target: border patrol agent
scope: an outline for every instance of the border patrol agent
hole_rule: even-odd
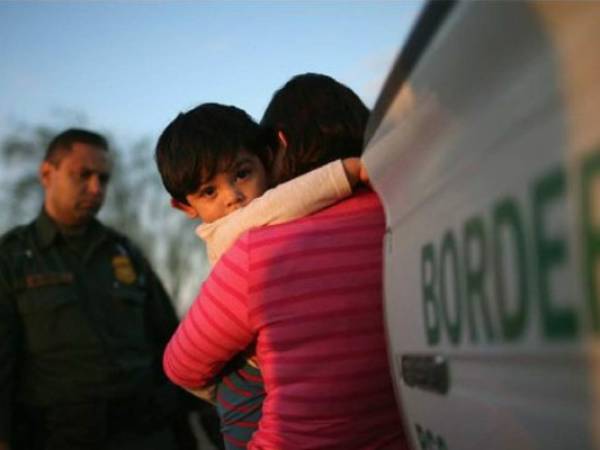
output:
[[[121,234],[101,224],[95,217],[103,202],[111,170],[106,139],[99,134],[79,129],[70,129],[57,136],[50,144],[40,168],[40,178],[45,192],[43,209],[34,222],[11,230],[0,239],[0,450],[53,450],[178,449],[182,435],[174,430],[183,423],[182,392],[166,381],[160,368],[163,348],[178,324],[175,312],[159,280],[141,253]]]

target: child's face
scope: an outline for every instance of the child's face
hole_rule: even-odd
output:
[[[188,194],[186,198],[189,204],[189,208],[183,210],[191,217],[199,217],[204,223],[209,223],[229,214],[235,210],[244,206],[252,200],[262,195],[267,190],[267,178],[264,166],[258,157],[248,151],[242,150],[237,156],[227,171],[217,173],[213,178],[200,185],[196,193]]]

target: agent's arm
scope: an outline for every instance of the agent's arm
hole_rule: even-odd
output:
[[[12,423],[14,410],[13,403],[13,394],[15,390],[15,369],[18,352],[19,326],[20,321],[18,318],[14,303],[14,299],[11,292],[8,278],[7,267],[4,263],[6,261],[0,261],[0,450],[10,449],[8,443],[12,433]]]

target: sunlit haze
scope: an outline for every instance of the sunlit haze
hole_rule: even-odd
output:
[[[272,93],[293,75],[306,72],[325,73],[350,86],[371,106],[422,5],[420,1],[372,1],[341,1],[113,2],[0,2],[0,46],[2,57],[0,76],[0,138],[22,124],[55,126],[84,125],[126,140],[148,137],[154,139],[177,113],[206,101],[236,104],[259,120]]]

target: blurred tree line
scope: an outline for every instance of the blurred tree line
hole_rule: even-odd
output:
[[[209,269],[204,246],[194,233],[196,224],[186,219],[184,215],[171,209],[168,195],[163,187],[153,159],[154,144],[144,138],[124,149],[107,133],[103,133],[109,140],[110,150],[114,164],[106,202],[99,215],[102,221],[130,237],[144,252],[153,265],[171,295],[179,313],[184,312],[192,301],[201,282],[205,277]],[[50,140],[63,129],[46,126],[22,126],[17,129],[10,131],[0,143],[0,207],[3,212],[0,221],[0,235],[16,225],[26,223],[34,219],[42,205],[43,193],[37,174],[38,168]]]

